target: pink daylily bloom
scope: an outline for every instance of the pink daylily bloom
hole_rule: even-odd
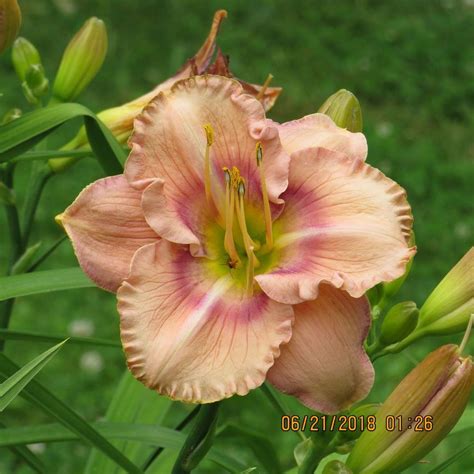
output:
[[[213,402],[236,394],[243,395],[268,379],[276,387],[299,398],[307,406],[326,413],[336,413],[368,395],[375,373],[362,347],[370,325],[369,306],[364,293],[379,282],[392,280],[403,274],[406,264],[415,251],[408,243],[412,220],[404,189],[365,162],[367,148],[364,135],[347,132],[319,113],[282,125],[266,119],[263,106],[236,81],[220,76],[206,75],[183,80],[156,96],[137,119],[124,175],[102,179],[88,186],[62,216],[62,223],[72,240],[82,269],[101,287],[117,292],[122,341],[130,370],[144,384],[174,399],[198,403]]]

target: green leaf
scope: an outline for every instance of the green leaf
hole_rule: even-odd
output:
[[[49,349],[25,365],[0,385],[0,412],[4,410],[23,389],[56,354],[67,340],[66,340]]]
[[[109,406],[106,416],[107,422],[138,423],[153,423],[157,425],[162,424],[164,418],[173,402],[169,399],[158,395],[155,391],[149,389],[135,379],[127,369],[123,375],[120,383]],[[129,441],[115,442],[116,447],[131,460],[140,465],[150,454],[153,450],[151,446]],[[106,474],[114,474],[118,472],[116,465],[98,451],[93,450],[88,460],[85,474],[99,473]]]
[[[9,449],[15,456],[19,457],[36,472],[43,474],[47,474],[47,471],[42,462],[28,447],[20,445],[16,446],[10,446]],[[4,429],[7,427],[0,421],[0,429]]]
[[[133,441],[176,450],[180,449],[186,438],[185,434],[172,429],[153,425],[101,422],[97,422],[90,425],[106,438]],[[48,424],[27,427],[9,428],[0,431],[0,447],[20,445],[43,442],[57,442],[77,440],[79,436],[58,424]],[[238,473],[247,468],[241,462],[213,447],[206,457],[229,472]]]
[[[110,175],[123,173],[123,165],[126,155],[122,147],[112,134],[93,112],[79,104],[70,103],[68,104],[59,104],[36,110],[22,116],[16,120],[0,127],[0,162],[11,160],[32,148],[61,125],[70,120],[79,117],[83,117],[88,138],[92,148],[99,162],[106,173]]]
[[[20,341],[45,342],[57,342],[62,341],[67,338],[68,340],[68,345],[88,345],[121,348],[121,344],[117,341],[95,338],[66,336],[46,334],[27,331],[18,331],[0,328],[0,340],[15,340]]]
[[[18,297],[41,293],[71,289],[94,287],[95,285],[82,271],[79,267],[65,269],[41,271],[12,276],[0,277],[0,301]]]
[[[465,455],[472,452],[472,448],[474,447],[474,442],[471,442],[466,446],[462,449],[450,457],[442,463],[436,467],[434,469],[430,470],[428,474],[438,474],[444,471],[455,462],[457,461]]]
[[[123,468],[126,472],[134,474],[143,473],[138,467],[129,460],[90,424],[54,395],[39,383],[33,380],[24,388],[20,395],[25,399],[37,406],[50,415],[59,421],[62,425],[73,433],[79,438],[100,450],[112,459]],[[4,353],[0,353],[0,376],[7,378],[14,374],[19,368],[16,364],[7,357]],[[0,430],[0,437],[5,434],[6,430]]]

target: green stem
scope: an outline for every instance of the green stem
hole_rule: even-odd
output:
[[[33,171],[31,182],[24,206],[22,223],[23,231],[23,239],[22,243],[24,248],[27,247],[35,215],[43,189],[49,179],[53,174],[52,170],[45,164],[41,164],[40,167]]]
[[[325,442],[324,438],[317,438],[313,437],[311,445],[302,463],[298,469],[298,474],[313,474],[316,469],[321,461],[327,456],[333,452],[335,447],[335,439],[328,443]]]
[[[375,350],[371,353],[371,357],[372,361],[389,354],[393,354],[401,352],[403,350],[417,340],[427,335],[429,333],[423,329],[419,329],[421,330],[416,330],[400,342],[391,345],[384,348],[378,352]]]
[[[172,474],[186,474],[196,467],[206,454],[212,445],[213,437],[217,421],[219,402],[210,404],[201,405],[194,424],[179,454],[172,471]]]

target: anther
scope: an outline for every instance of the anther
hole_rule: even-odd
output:
[[[206,147],[204,161],[204,179],[206,199],[209,206],[212,208],[213,204],[211,192],[210,159],[210,148],[214,141],[214,134],[212,126],[209,124],[205,124],[204,129],[206,136]]]
[[[257,165],[259,169],[262,195],[263,199],[264,211],[266,234],[266,246],[269,251],[273,246],[272,218],[265,177],[264,171],[263,158],[263,149],[261,143],[257,141],[256,148],[256,157]]]

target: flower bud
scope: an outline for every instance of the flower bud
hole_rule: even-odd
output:
[[[377,426],[374,431],[365,431],[356,443],[347,461],[347,465],[355,474],[398,473],[420,460],[438,444],[450,431],[461,416],[469,400],[474,380],[474,367],[471,357],[461,357],[458,345],[445,345],[430,354],[401,381],[376,414]]]
[[[389,310],[385,317],[381,326],[380,341],[383,345],[387,346],[393,344],[402,340],[410,334],[414,330],[417,325],[419,312],[415,303],[411,301],[405,301],[394,306]]]
[[[22,17],[21,16],[21,11],[16,0],[0,0],[0,54],[12,44],[18,34],[21,24]]]
[[[449,334],[461,331],[465,328],[469,319],[470,315],[474,313],[474,248],[471,248],[464,256],[448,273],[433,291],[420,309],[419,324],[419,329],[426,334]]]
[[[64,52],[55,81],[53,88],[53,94],[56,99],[65,102],[74,100],[88,85],[93,79],[101,67],[106,55],[108,42],[106,28],[104,22],[97,18],[93,17],[86,21],[84,25],[72,39]]]
[[[361,107],[358,100],[352,92],[342,89],[329,97],[320,108],[318,112],[328,115],[335,123],[339,127],[344,128],[352,132],[361,132],[363,127]]]
[[[40,54],[33,44],[23,37],[18,37],[15,41],[12,48],[12,62],[18,77],[22,83],[25,81],[27,72],[30,67],[35,64],[42,64]]]

